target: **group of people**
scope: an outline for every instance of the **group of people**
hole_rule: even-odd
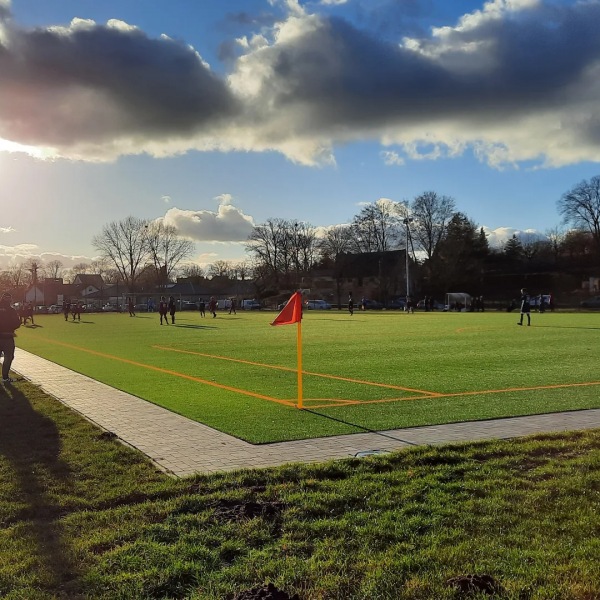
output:
[[[177,310],[176,306],[176,302],[173,296],[170,296],[168,300],[166,300],[165,296],[161,296],[158,307],[159,311],[160,323],[162,325],[164,320],[164,324],[169,324],[169,315],[171,319],[171,324],[175,324],[175,315]]]
[[[29,320],[33,326],[34,324],[34,312],[33,303],[29,302],[24,303],[19,312],[20,319],[22,325],[26,325]]]
[[[65,321],[68,321],[70,314],[73,321],[81,321],[81,313],[83,310],[83,303],[80,301],[76,301],[70,302],[67,298],[63,302],[63,313]]]

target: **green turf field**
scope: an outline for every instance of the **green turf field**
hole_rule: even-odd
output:
[[[21,327],[16,341],[19,347],[230,434],[257,443],[471,420],[600,407],[600,382],[596,360],[597,337],[600,332],[600,315],[577,313],[532,313],[532,327],[517,327],[518,314],[502,312],[470,313],[430,313],[372,312],[349,314],[336,311],[307,311],[302,326],[304,410],[297,410],[296,325],[270,327],[276,313],[248,312],[202,319],[196,312],[178,312],[176,325],[160,326],[158,314],[83,314],[81,322],[65,322],[62,315],[36,315],[36,327]]]

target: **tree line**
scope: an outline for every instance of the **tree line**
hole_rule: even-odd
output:
[[[91,242],[101,258],[90,263],[81,263],[66,271],[58,259],[45,263],[33,258],[0,273],[0,283],[5,287],[16,288],[46,278],[73,277],[77,274],[94,273],[102,275],[107,283],[122,283],[131,291],[164,285],[179,276],[199,278],[253,279],[261,296],[284,289],[301,287],[302,281],[317,269],[335,269],[341,255],[379,253],[402,249],[408,253],[415,288],[422,293],[435,295],[455,287],[481,294],[489,293],[490,274],[519,276],[531,272],[564,270],[574,273],[596,274],[600,263],[600,175],[581,182],[562,195],[556,204],[562,221],[541,239],[526,242],[514,236],[500,248],[491,248],[482,227],[477,226],[467,215],[457,210],[454,198],[431,191],[422,193],[409,202],[396,202],[384,199],[365,205],[347,223],[320,230],[308,223],[294,219],[271,218],[255,226],[245,245],[247,260],[237,262],[220,260],[204,269],[188,261],[196,248],[193,242],[180,236],[175,228],[160,221],[151,221],[130,217],[104,225]]]

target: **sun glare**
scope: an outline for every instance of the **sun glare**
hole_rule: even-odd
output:
[[[47,157],[47,153],[41,148],[21,144],[0,138],[0,152],[6,152],[13,153],[18,152],[25,153],[31,156],[38,158],[43,158]]]

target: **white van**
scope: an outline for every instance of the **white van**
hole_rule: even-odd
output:
[[[250,300],[243,300],[242,303],[241,308],[244,310],[259,310],[261,307],[260,303],[254,299]]]

